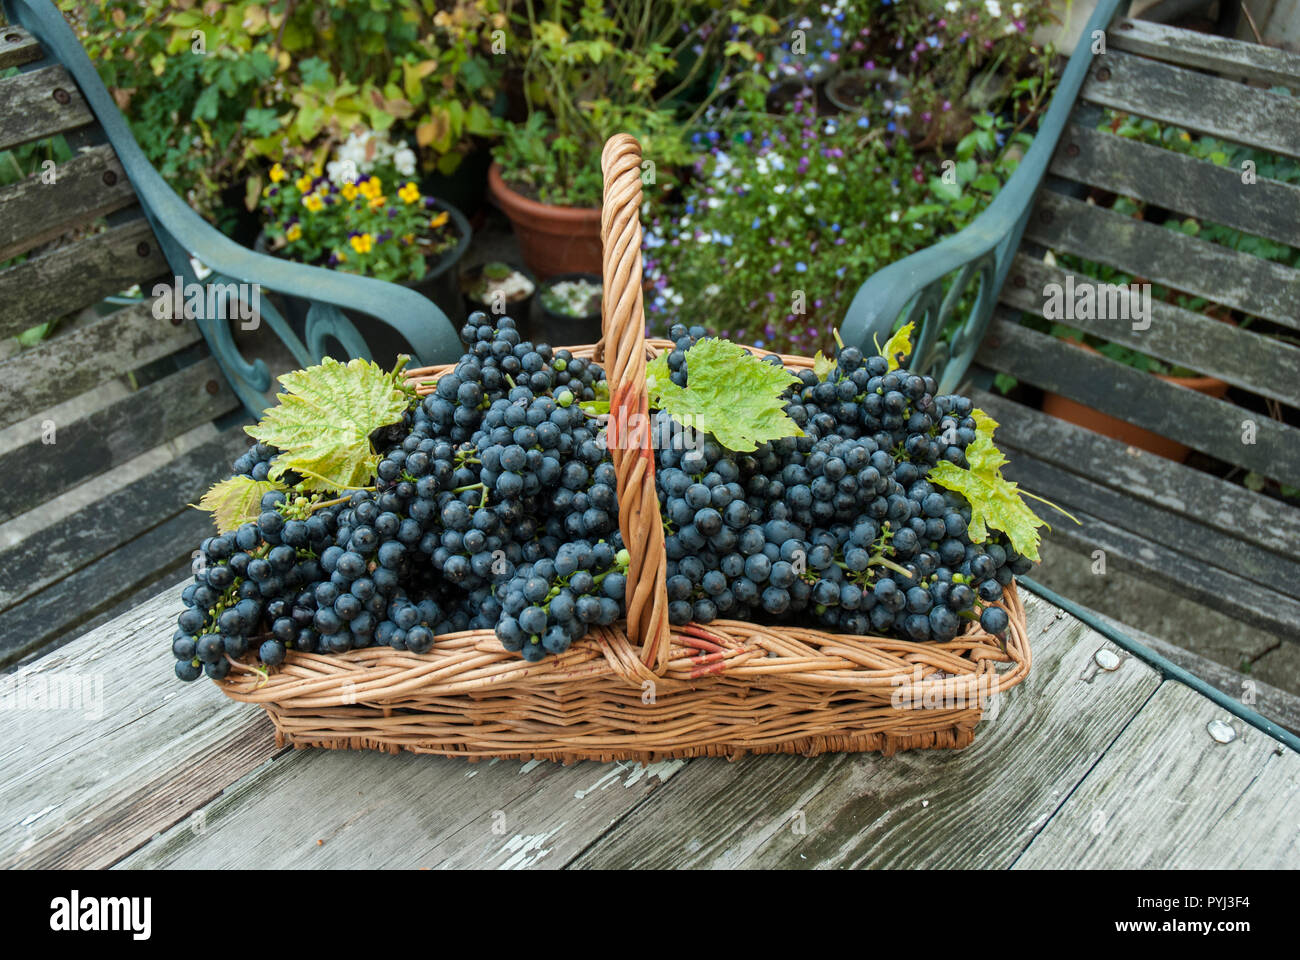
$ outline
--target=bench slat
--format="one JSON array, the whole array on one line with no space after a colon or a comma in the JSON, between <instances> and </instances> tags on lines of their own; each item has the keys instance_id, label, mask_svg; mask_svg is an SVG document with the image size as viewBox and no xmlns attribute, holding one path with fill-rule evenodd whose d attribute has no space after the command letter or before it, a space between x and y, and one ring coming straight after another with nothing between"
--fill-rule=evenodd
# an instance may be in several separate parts
<instances>
[{"instance_id":1,"label":"bench slat","mask_svg":"<svg viewBox=\"0 0 1300 960\"><path fill-rule=\"evenodd\" d=\"M116 311L24 351L0 363L0 428L12 424L88 390L103 382L173 353L202 339L194 322L173 323L153 317L151 299L140 304Z\"/></svg>"},{"instance_id":2,"label":"bench slat","mask_svg":"<svg viewBox=\"0 0 1300 960\"><path fill-rule=\"evenodd\" d=\"M1140 278L1181 290L1294 329L1300 329L1300 271L1157 226L1106 209L1043 190L1026 226L1025 236L1036 243L1121 269Z\"/></svg>"},{"instance_id":3,"label":"bench slat","mask_svg":"<svg viewBox=\"0 0 1300 960\"><path fill-rule=\"evenodd\" d=\"M1271 85L1300 86L1300 56L1276 48L1173 27L1149 21L1125 19L1112 27L1107 36L1109 48L1179 65L1214 71L1233 77L1244 77Z\"/></svg>"},{"instance_id":4,"label":"bench slat","mask_svg":"<svg viewBox=\"0 0 1300 960\"><path fill-rule=\"evenodd\" d=\"M1293 98L1124 53L1112 52L1096 59L1080 94L1084 100L1267 151L1300 159L1300 102Z\"/></svg>"},{"instance_id":5,"label":"bench slat","mask_svg":"<svg viewBox=\"0 0 1300 960\"><path fill-rule=\"evenodd\" d=\"M74 572L94 563L102 591L131 568L95 563L176 513L187 510L204 520L209 533L216 531L207 515L188 508L216 480L229 475L231 462L248 446L248 437L237 427L178 456L165 465L7 549L0 551L0 611L4 611ZM173 542L168 551L168 560L187 555L198 546L198 542Z\"/></svg>"},{"instance_id":6,"label":"bench slat","mask_svg":"<svg viewBox=\"0 0 1300 960\"><path fill-rule=\"evenodd\" d=\"M0 272L0 303L7 304L4 316L0 321L0 337L11 336L36 325L71 313L132 286L162 276L169 268L147 220L142 217L30 259Z\"/></svg>"},{"instance_id":7,"label":"bench slat","mask_svg":"<svg viewBox=\"0 0 1300 960\"><path fill-rule=\"evenodd\" d=\"M0 452L0 485L8 492L0 503L0 523L106 470L238 407L238 402L213 358L209 357L98 409L73 423L56 423L55 443L43 443L39 424L34 425L29 441Z\"/></svg>"},{"instance_id":8,"label":"bench slat","mask_svg":"<svg viewBox=\"0 0 1300 960\"><path fill-rule=\"evenodd\" d=\"M72 78L61 65L41 68L0 80L0 102L5 108L0 114L0 150L6 150L24 143L76 129L94 122L94 117Z\"/></svg>"},{"instance_id":9,"label":"bench slat","mask_svg":"<svg viewBox=\"0 0 1300 960\"><path fill-rule=\"evenodd\" d=\"M1022 326L1000 307L976 358L979 363L1070 398L1155 433L1289 485L1300 486L1300 430L1228 403L1158 379L1154 376ZM1256 443L1242 443L1242 422L1249 418L1256 423Z\"/></svg>"},{"instance_id":10,"label":"bench slat","mask_svg":"<svg viewBox=\"0 0 1300 960\"><path fill-rule=\"evenodd\" d=\"M1196 516L1180 511L1153 507L1099 482L1097 478L1081 475L1039 460L1032 449L1023 449L1008 441L1005 447L1010 463L1004 473L1036 494L1041 495L1071 512L1081 511L1182 556L1180 566L1194 565L1217 569L1278 594L1289 594L1300 578L1300 556L1283 557L1207 527ZM1063 535L1073 535L1076 540L1088 541L1087 531L1048 508L1038 513ZM1300 601L1292 601L1291 609L1300 624Z\"/></svg>"},{"instance_id":11,"label":"bench slat","mask_svg":"<svg viewBox=\"0 0 1300 960\"><path fill-rule=\"evenodd\" d=\"M1038 459L1089 478L1150 507L1189 514L1208 527L1277 554L1295 558L1300 552L1300 512L1280 501L1249 490L1241 486L1096 433L995 394L975 389L970 394L976 405L999 422L996 439L1020 450L1030 450Z\"/></svg>"},{"instance_id":12,"label":"bench slat","mask_svg":"<svg viewBox=\"0 0 1300 960\"><path fill-rule=\"evenodd\" d=\"M1300 248L1300 186L1260 177L1252 184L1242 183L1242 171L1224 167L1180 153L1105 132L1073 125L1068 126L1050 167L1053 175L1147 202L1174 211Z\"/></svg>"},{"instance_id":13,"label":"bench slat","mask_svg":"<svg viewBox=\"0 0 1300 960\"><path fill-rule=\"evenodd\" d=\"M23 65L40 59L43 55L39 42L25 29L15 26L0 26L0 70Z\"/></svg>"},{"instance_id":14,"label":"bench slat","mask_svg":"<svg viewBox=\"0 0 1300 960\"><path fill-rule=\"evenodd\" d=\"M136 195L112 147L100 144L74 157L55 169L55 183L45 183L38 174L0 190L0 263L56 238L70 229L95 218L129 206L135 201Z\"/></svg>"},{"instance_id":15,"label":"bench slat","mask_svg":"<svg viewBox=\"0 0 1300 960\"><path fill-rule=\"evenodd\" d=\"M1062 323L1153 356L1226 381L1244 389L1300 407L1300 348L1152 299L1149 328L1133 330L1133 320L1116 316L1062 319ZM1076 284L1096 282L1091 277L1056 268L1021 253L1016 256L999 298L1002 303L1042 316L1046 304L1045 285L1056 284L1064 291L1066 276L1074 276Z\"/></svg>"}]
</instances>

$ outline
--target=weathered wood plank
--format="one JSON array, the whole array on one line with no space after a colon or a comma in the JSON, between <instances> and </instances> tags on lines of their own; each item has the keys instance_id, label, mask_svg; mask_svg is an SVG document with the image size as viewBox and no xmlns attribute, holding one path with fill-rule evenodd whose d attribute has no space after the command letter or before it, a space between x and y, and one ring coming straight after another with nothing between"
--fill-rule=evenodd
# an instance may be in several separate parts
<instances>
[{"instance_id":1,"label":"weathered wood plank","mask_svg":"<svg viewBox=\"0 0 1300 960\"><path fill-rule=\"evenodd\" d=\"M1213 567L1267 589L1259 593L1264 600L1273 592L1285 596L1300 579L1300 555L1283 557L1206 527L1193 515L1150 506L1093 479L1037 460L1032 451L1005 444L1011 461L1004 473L1034 493L1044 496L1072 513L1079 509L1152 543L1162 545L1183 559L1169 574L1182 580L1181 569L1191 566ZM1087 530L1058 516L1052 523L1054 529L1069 526L1072 539L1090 543ZM1300 602L1293 601L1288 612L1300 621ZM1284 618L1289 608L1284 604L1277 615Z\"/></svg>"},{"instance_id":2,"label":"weathered wood plank","mask_svg":"<svg viewBox=\"0 0 1300 960\"><path fill-rule=\"evenodd\" d=\"M1214 71L1232 77L1243 77L1269 84L1295 87L1300 84L1300 56L1281 49L1178 28L1150 21L1125 19L1115 24L1108 32L1107 39L1110 48L1179 65Z\"/></svg>"},{"instance_id":3,"label":"weathered wood plank","mask_svg":"<svg viewBox=\"0 0 1300 960\"><path fill-rule=\"evenodd\" d=\"M209 357L105 406L72 423L55 423L54 443L47 443L41 427L36 426L27 442L0 451L0 482L8 492L0 505L0 523L105 470L169 440L191 428L235 409L239 403L213 358Z\"/></svg>"},{"instance_id":4,"label":"weathered wood plank","mask_svg":"<svg viewBox=\"0 0 1300 960\"><path fill-rule=\"evenodd\" d=\"M1138 278L1163 284L1295 329L1300 329L1300 271L1128 217L1110 210L1042 190L1026 227L1026 238L1057 251L1070 253L1124 270Z\"/></svg>"},{"instance_id":5,"label":"weathered wood plank","mask_svg":"<svg viewBox=\"0 0 1300 960\"><path fill-rule=\"evenodd\" d=\"M1098 669L1093 658L1100 648L1114 649L1101 636L1032 595L1025 595L1035 665L1026 681L1006 695L995 716L982 722L972 746L960 751L911 751L893 756L749 757L733 762L695 761L572 864L577 867L683 869L697 868L960 867L998 868L1010 865L1160 683L1152 670L1118 650L1122 663L1113 673ZM1032 771L1032 776L1014 775L1008 771Z\"/></svg>"},{"instance_id":6,"label":"weathered wood plank","mask_svg":"<svg viewBox=\"0 0 1300 960\"><path fill-rule=\"evenodd\" d=\"M247 437L236 427L185 453L120 490L45 528L41 533L0 552L0 610L5 610L54 582L110 553L182 510L217 479L229 473L229 464L247 445ZM107 580L122 574L107 568L101 571ZM185 553L196 548L197 543L185 548Z\"/></svg>"},{"instance_id":7,"label":"weathered wood plank","mask_svg":"<svg viewBox=\"0 0 1300 960\"><path fill-rule=\"evenodd\" d=\"M25 29L15 26L2 26L0 30L0 70L23 65L41 59L43 54L39 42Z\"/></svg>"},{"instance_id":8,"label":"weathered wood plank","mask_svg":"<svg viewBox=\"0 0 1300 960\"><path fill-rule=\"evenodd\" d=\"M396 756L368 752L303 750L278 760L244 779L193 815L202 832L180 823L119 864L125 868L234 868L252 863L274 868L549 868L563 866L676 773L684 765L679 761L650 765L584 762L567 767L551 763L491 760L473 764L458 759L407 754Z\"/></svg>"},{"instance_id":9,"label":"weathered wood plank","mask_svg":"<svg viewBox=\"0 0 1300 960\"><path fill-rule=\"evenodd\" d=\"M1142 328L1135 330L1136 319L1131 309L1125 318L1120 311L1098 308L1089 316L1060 319L1062 323L1161 360L1186 367L1204 375L1213 376L1249 391L1300 407L1300 348L1218 320L1152 299L1150 316L1143 318ZM1047 288L1054 283L1062 304L1065 300L1067 278L1073 278L1074 290L1099 283L1094 277L1052 266L1020 252L1013 261L1008 282L1001 287L1000 302L1042 316L1048 303ZM1127 288L1120 293L1128 303Z\"/></svg>"},{"instance_id":10,"label":"weathered wood plank","mask_svg":"<svg viewBox=\"0 0 1300 960\"><path fill-rule=\"evenodd\" d=\"M261 714L226 699L203 682L184 688L174 678L168 639L181 605L177 586L53 654L0 678L0 692L8 709L0 711L0 824L0 866L100 867L109 865L159 831L184 820L194 810L275 753L269 723ZM33 708L29 698L43 691L65 694L64 709Z\"/></svg>"},{"instance_id":11,"label":"weathered wood plank","mask_svg":"<svg viewBox=\"0 0 1300 960\"><path fill-rule=\"evenodd\" d=\"M1081 92L1081 99L1290 157L1300 157L1300 105L1294 98L1119 52L1111 52L1096 58Z\"/></svg>"},{"instance_id":12,"label":"weathered wood plank","mask_svg":"<svg viewBox=\"0 0 1300 960\"><path fill-rule=\"evenodd\" d=\"M93 388L103 382L173 353L203 339L194 322L173 323L153 317L151 299L117 311L82 327L59 335L0 363L0 427L7 426Z\"/></svg>"},{"instance_id":13,"label":"weathered wood plank","mask_svg":"<svg viewBox=\"0 0 1300 960\"><path fill-rule=\"evenodd\" d=\"M53 65L0 80L0 103L5 103L5 110L0 115L0 150L6 150L30 141L75 129L94 122L94 117L72 78L61 65Z\"/></svg>"},{"instance_id":14,"label":"weathered wood plank","mask_svg":"<svg viewBox=\"0 0 1300 960\"><path fill-rule=\"evenodd\" d=\"M1063 135L1051 166L1052 174L1127 197L1141 199L1156 206L1294 246L1300 246L1300 186L1259 176L1254 183L1242 183L1242 170L1216 166L1210 162L1117 135L1070 124Z\"/></svg>"},{"instance_id":15,"label":"weathered wood plank","mask_svg":"<svg viewBox=\"0 0 1300 960\"><path fill-rule=\"evenodd\" d=\"M191 555L204 538L215 532L209 514L172 504L172 514L150 513L157 525L126 542L94 562L76 569L3 612L4 632L0 637L0 667L12 663L83 629L83 625L112 611L124 612L127 599L177 566L191 562ZM214 462L209 483L228 472L228 460Z\"/></svg>"},{"instance_id":16,"label":"weathered wood plank","mask_svg":"<svg viewBox=\"0 0 1300 960\"><path fill-rule=\"evenodd\" d=\"M1166 681L1013 866L1018 869L1049 867L1156 869L1300 869L1300 845L1297 841L1296 811L1300 804L1300 756L1244 723L1185 686ZM1215 721L1229 723L1237 735L1229 744L1219 743L1210 736L1206 726Z\"/></svg>"},{"instance_id":17,"label":"weathered wood plank","mask_svg":"<svg viewBox=\"0 0 1300 960\"><path fill-rule=\"evenodd\" d=\"M997 439L1056 466L1078 473L1153 507L1189 514L1216 531L1243 539L1284 556L1295 556L1300 542L1300 511L1243 487L1127 445L994 394L977 390L970 392L976 404L999 422Z\"/></svg>"},{"instance_id":18,"label":"weathered wood plank","mask_svg":"<svg viewBox=\"0 0 1300 960\"><path fill-rule=\"evenodd\" d=\"M112 147L106 144L90 148L55 168L55 182L47 183L38 174L0 190L0 263L57 238L73 227L128 206L135 202L136 195Z\"/></svg>"},{"instance_id":19,"label":"weathered wood plank","mask_svg":"<svg viewBox=\"0 0 1300 960\"><path fill-rule=\"evenodd\" d=\"M7 305L0 322L0 337L10 336L36 325L74 312L107 296L160 276L169 268L147 221L142 217L29 259L0 272L0 302Z\"/></svg>"},{"instance_id":20,"label":"weathered wood plank","mask_svg":"<svg viewBox=\"0 0 1300 960\"><path fill-rule=\"evenodd\" d=\"M1292 485L1300 485L1300 430L1226 402L1162 380L1149 374L1020 325L1001 307L977 353L977 362L1078 401L1110 415L1202 451ZM1256 443L1243 443L1242 422L1248 418L1256 423Z\"/></svg>"}]
</instances>

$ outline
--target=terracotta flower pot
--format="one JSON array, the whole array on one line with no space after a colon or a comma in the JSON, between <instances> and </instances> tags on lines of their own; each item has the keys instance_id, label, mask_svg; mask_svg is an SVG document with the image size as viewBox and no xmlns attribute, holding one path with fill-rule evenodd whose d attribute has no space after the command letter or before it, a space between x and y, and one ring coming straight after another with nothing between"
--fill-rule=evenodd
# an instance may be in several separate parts
<instances>
[{"instance_id":1,"label":"terracotta flower pot","mask_svg":"<svg viewBox=\"0 0 1300 960\"><path fill-rule=\"evenodd\" d=\"M1183 461L1191 451L1187 446L1098 411L1086 405L1060 395L1045 391L1041 409L1050 415L1118 440L1126 444L1175 461ZM1225 396L1229 383L1213 377L1182 377L1159 374L1151 374L1162 380L1220 399ZM1093 353L1099 352L1090 346L1071 339L1065 339L1069 343Z\"/></svg>"},{"instance_id":2,"label":"terracotta flower pot","mask_svg":"<svg viewBox=\"0 0 1300 960\"><path fill-rule=\"evenodd\" d=\"M540 280L561 273L601 273L600 209L567 207L541 203L528 198L510 188L502 178L499 165L494 162L488 171L488 186L491 197L510 220L527 266Z\"/></svg>"}]
</instances>

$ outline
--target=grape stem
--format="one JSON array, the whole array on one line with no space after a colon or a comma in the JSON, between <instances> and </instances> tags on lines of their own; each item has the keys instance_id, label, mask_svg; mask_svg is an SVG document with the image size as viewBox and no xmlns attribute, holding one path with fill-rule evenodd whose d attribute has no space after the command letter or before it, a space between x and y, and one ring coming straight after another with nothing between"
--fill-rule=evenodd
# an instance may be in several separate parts
<instances>
[{"instance_id":1,"label":"grape stem","mask_svg":"<svg viewBox=\"0 0 1300 960\"><path fill-rule=\"evenodd\" d=\"M883 566L895 572L903 574L909 578L913 578L913 573L899 564L880 555L875 555L870 558L868 562L868 566Z\"/></svg>"}]
</instances>

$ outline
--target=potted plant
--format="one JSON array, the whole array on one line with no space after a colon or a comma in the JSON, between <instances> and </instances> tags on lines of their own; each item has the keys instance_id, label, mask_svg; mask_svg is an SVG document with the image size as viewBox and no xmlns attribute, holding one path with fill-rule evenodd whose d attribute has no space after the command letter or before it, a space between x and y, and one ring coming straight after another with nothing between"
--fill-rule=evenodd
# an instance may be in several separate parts
<instances>
[{"instance_id":1,"label":"potted plant","mask_svg":"<svg viewBox=\"0 0 1300 960\"><path fill-rule=\"evenodd\" d=\"M471 231L463 215L448 203L423 195L414 181L374 174L353 180L350 166L334 167L329 176L318 166L307 172L289 170L276 163L269 172L270 184L264 191L263 210L267 218L257 248L285 258L398 283L424 294L451 317L459 313L460 303L454 269L470 243ZM378 358L408 349L394 331L363 316L350 316ZM299 330L305 322L307 305L286 297L286 316Z\"/></svg>"},{"instance_id":2,"label":"potted plant","mask_svg":"<svg viewBox=\"0 0 1300 960\"><path fill-rule=\"evenodd\" d=\"M492 261L465 270L460 279L460 290L463 297L465 312L482 311L494 316L509 315L521 330L529 332L531 307L536 287L536 281L527 270L501 261Z\"/></svg>"},{"instance_id":3,"label":"potted plant","mask_svg":"<svg viewBox=\"0 0 1300 960\"><path fill-rule=\"evenodd\" d=\"M562 0L529 3L516 17L526 42L517 45L526 120L521 123L501 122L502 138L496 146L488 183L490 195L511 221L528 267L540 278L562 273L600 271L601 176L597 160L605 140L616 131L636 135L646 158L643 180L648 193L662 192L673 185L673 169L689 159L681 135L724 91L753 87L761 77L738 68L759 56L748 40L776 30L778 23L758 9L741 18L709 0L667 4L639 0L619 5L608 15L599 4L586 4L577 12ZM682 99L681 93L696 83L706 64L714 71L711 90L697 102ZM695 66L678 70L688 51L696 56Z\"/></svg>"},{"instance_id":4,"label":"potted plant","mask_svg":"<svg viewBox=\"0 0 1300 960\"><path fill-rule=\"evenodd\" d=\"M555 344L576 344L594 342L601 338L601 310L603 287L601 276L594 274L575 273L554 276L542 282L538 299L541 307L542 321L537 337L544 342Z\"/></svg>"}]
</instances>

